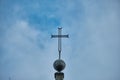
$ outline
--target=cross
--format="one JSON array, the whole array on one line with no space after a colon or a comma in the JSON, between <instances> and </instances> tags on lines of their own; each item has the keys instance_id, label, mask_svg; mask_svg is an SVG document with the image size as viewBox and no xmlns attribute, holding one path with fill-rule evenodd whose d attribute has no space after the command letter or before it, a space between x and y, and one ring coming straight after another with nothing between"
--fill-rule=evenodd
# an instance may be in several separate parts
<instances>
[{"instance_id":1,"label":"cross","mask_svg":"<svg viewBox=\"0 0 120 80\"><path fill-rule=\"evenodd\" d=\"M51 38L58 38L58 48L59 56L59 60L61 57L61 49L62 51L61 44L61 40L62 42L61 38L69 38L69 35L62 35L62 28L60 26L58 29L58 35L51 35Z\"/></svg>"}]
</instances>

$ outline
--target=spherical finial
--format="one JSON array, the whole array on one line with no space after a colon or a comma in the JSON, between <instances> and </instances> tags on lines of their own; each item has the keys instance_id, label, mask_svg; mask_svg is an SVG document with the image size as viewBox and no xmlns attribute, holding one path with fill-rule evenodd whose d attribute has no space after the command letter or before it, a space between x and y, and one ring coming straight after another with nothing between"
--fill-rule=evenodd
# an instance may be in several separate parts
<instances>
[{"instance_id":1,"label":"spherical finial","mask_svg":"<svg viewBox=\"0 0 120 80\"><path fill-rule=\"evenodd\" d=\"M55 61L53 65L55 70L59 71L58 72L62 71L65 67L66 65L64 61L60 59L59 59Z\"/></svg>"}]
</instances>

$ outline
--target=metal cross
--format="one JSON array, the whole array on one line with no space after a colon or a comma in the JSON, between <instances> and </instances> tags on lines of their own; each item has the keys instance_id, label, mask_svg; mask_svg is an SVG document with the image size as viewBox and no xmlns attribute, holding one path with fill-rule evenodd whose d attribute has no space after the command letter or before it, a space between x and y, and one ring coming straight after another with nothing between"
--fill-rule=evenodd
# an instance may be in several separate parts
<instances>
[{"instance_id":1,"label":"metal cross","mask_svg":"<svg viewBox=\"0 0 120 80\"><path fill-rule=\"evenodd\" d=\"M59 56L59 60L61 57L61 53L62 47L61 49L62 44L61 46L61 40L62 42L61 38L69 38L69 35L62 35L62 28L60 28L62 27L58 28L58 35L51 35L51 38L58 38L58 48Z\"/></svg>"}]
</instances>

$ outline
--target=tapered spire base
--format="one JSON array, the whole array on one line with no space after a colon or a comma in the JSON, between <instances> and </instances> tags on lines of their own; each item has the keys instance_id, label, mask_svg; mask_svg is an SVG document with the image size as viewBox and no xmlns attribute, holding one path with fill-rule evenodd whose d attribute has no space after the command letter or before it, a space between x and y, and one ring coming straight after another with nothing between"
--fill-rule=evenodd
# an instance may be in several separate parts
<instances>
[{"instance_id":1,"label":"tapered spire base","mask_svg":"<svg viewBox=\"0 0 120 80\"><path fill-rule=\"evenodd\" d=\"M63 80L64 78L64 73L62 72L57 72L54 74L55 80Z\"/></svg>"}]
</instances>

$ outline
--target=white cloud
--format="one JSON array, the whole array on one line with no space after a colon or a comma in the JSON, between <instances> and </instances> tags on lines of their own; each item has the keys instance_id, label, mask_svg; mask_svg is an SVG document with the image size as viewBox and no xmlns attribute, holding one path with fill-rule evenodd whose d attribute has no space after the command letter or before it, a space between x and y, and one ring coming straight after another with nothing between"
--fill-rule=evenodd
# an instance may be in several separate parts
<instances>
[{"instance_id":1,"label":"white cloud","mask_svg":"<svg viewBox=\"0 0 120 80\"><path fill-rule=\"evenodd\" d=\"M4 53L5 53L2 58L1 61L3 67L3 71L1 67L1 75L6 77L10 77L16 80L24 80L28 79L31 80L36 79L38 80L42 78L43 79L45 79L54 78L48 74L51 73L52 69L52 64L53 60L52 60L54 56L52 56L54 53L53 49L51 49L55 46L53 46L48 43L48 38L51 36L49 36L45 33L39 31L33 28L25 21L16 21L14 25L8 29L5 36L4 35L4 40L3 44L4 48ZM52 53L47 53L50 51ZM8 71L4 70L7 69ZM42 44L42 48L41 46Z\"/></svg>"},{"instance_id":2,"label":"white cloud","mask_svg":"<svg viewBox=\"0 0 120 80\"><path fill-rule=\"evenodd\" d=\"M119 1L116 0L116 2L111 0L110 1L106 0L102 1L104 0L98 2L94 0L91 1L87 0L68 0L66 1L56 2L55 7L58 9L56 11L50 14L46 14L47 16L52 17L60 17L61 21L61 25L63 28L63 34L69 34L71 38L63 40L63 48L62 57L65 61L67 64L65 71L64 69L65 76L65 80L75 79L86 80L118 80L120 79L119 74L120 73L119 68L120 64L119 63L119 56L120 39L119 34L120 34L119 30L120 22L119 24L120 19L119 10ZM52 35L44 31L35 29L35 26L31 26L30 23L24 20L19 20L17 18L15 23L4 32L3 44L4 50L3 49L4 54L0 60L0 65L2 66L0 69L1 70L0 75L0 79L4 78L2 77L7 77L11 76L13 80L38 80L42 79L46 80L50 79L54 79L54 71L52 65L54 60L57 59L57 40L50 39L50 35ZM19 12L19 10L25 12L23 7L23 9L22 9L18 7L15 8L15 13ZM41 8L39 8L38 4L36 4L35 9L40 9L40 11L35 11L38 12L37 14L41 12ZM25 15L29 14L26 11ZM57 31L55 28L53 31Z\"/></svg>"},{"instance_id":3,"label":"white cloud","mask_svg":"<svg viewBox=\"0 0 120 80\"><path fill-rule=\"evenodd\" d=\"M74 15L72 17L70 13L72 9L69 8L68 10L66 7L64 15L63 13L62 15L63 19L62 24L63 22L63 26L67 27L68 30L71 35L70 43L72 44L70 48L67 50L71 51L70 53L65 56L69 56L69 60L68 63L69 69L67 73L68 74L69 74L70 79L74 79L91 80L115 80L113 79L119 80L119 65L120 67L119 60L119 52L120 52L118 48L120 47L120 40L119 33L120 35L119 29L120 31L119 25L120 27L119 20L120 22L119 8L118 3L113 1L107 2L109 1L102 1L98 2L92 1L81 1L78 4L73 6L74 8L79 8L81 3L84 10L84 17L82 17L83 21L81 21L81 17L78 15L78 18L74 18L73 19ZM81 14L83 12L77 11L78 13L76 14ZM71 3L69 0L67 5L66 3L66 6L68 6L69 2ZM69 45L67 45L63 47L67 47ZM77 3L72 3L74 4L76 4ZM71 48L72 50L72 51L70 50Z\"/></svg>"}]
</instances>

